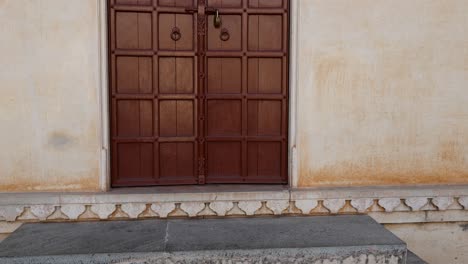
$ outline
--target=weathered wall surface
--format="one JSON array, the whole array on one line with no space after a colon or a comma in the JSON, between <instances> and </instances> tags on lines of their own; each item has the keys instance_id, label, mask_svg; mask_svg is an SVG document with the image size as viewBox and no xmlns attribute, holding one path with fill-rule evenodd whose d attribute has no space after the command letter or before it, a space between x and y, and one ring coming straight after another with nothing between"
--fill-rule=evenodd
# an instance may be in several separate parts
<instances>
[{"instance_id":1,"label":"weathered wall surface","mask_svg":"<svg viewBox=\"0 0 468 264\"><path fill-rule=\"evenodd\" d=\"M468 183L468 25L468 2L464 0L426 0L404 1L372 0L343 1L296 0L299 5L298 74L298 137L299 177L297 181L300 187L323 186ZM0 0L0 107L0 191L95 190L99 189L100 153L99 63L98 0L73 1L51 0Z\"/></svg>"},{"instance_id":2,"label":"weathered wall surface","mask_svg":"<svg viewBox=\"0 0 468 264\"><path fill-rule=\"evenodd\" d=\"M468 263L468 223L464 222L455 222L453 223L436 223L414 224L388 224L384 226L407 243L409 249L429 263L432 264L464 264Z\"/></svg>"},{"instance_id":3,"label":"weathered wall surface","mask_svg":"<svg viewBox=\"0 0 468 264\"><path fill-rule=\"evenodd\" d=\"M416 0L412 1L364 0L353 1L335 0L328 1L310 0L299 0L299 11L298 134L299 173L298 186L302 187L336 185L383 185L468 183L468 34L468 2L464 0Z\"/></svg>"},{"instance_id":4,"label":"weathered wall surface","mask_svg":"<svg viewBox=\"0 0 468 264\"><path fill-rule=\"evenodd\" d=\"M0 0L0 148L0 191L95 190L99 189L99 128L99 84L97 0L68 1L58 0Z\"/></svg>"}]
</instances>

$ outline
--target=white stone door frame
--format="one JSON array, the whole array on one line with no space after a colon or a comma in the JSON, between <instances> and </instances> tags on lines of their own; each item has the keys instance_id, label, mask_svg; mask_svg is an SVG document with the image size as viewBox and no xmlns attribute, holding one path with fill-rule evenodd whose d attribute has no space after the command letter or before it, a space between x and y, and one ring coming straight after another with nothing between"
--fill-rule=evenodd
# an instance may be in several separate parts
<instances>
[{"instance_id":1,"label":"white stone door frame","mask_svg":"<svg viewBox=\"0 0 468 264\"><path fill-rule=\"evenodd\" d=\"M100 111L100 139L101 145L100 154L100 187L101 191L107 191L111 189L110 165L110 140L109 103L108 44L108 37L107 0L96 0L97 9L98 25L97 29L99 44L98 42L99 52L98 62L99 68L99 81L98 85L99 89ZM298 12L300 0L290 0L290 45L289 68L289 119L288 138L289 136L288 157L288 183L290 187L297 187L298 175L298 158L296 142L297 128L297 98L298 94L297 83L298 76L297 65L298 59L297 54L299 42L298 41Z\"/></svg>"},{"instance_id":2,"label":"white stone door frame","mask_svg":"<svg viewBox=\"0 0 468 264\"><path fill-rule=\"evenodd\" d=\"M108 51L108 32L107 9L107 0L97 0L96 2L97 8L98 26L97 30L99 43L98 44L99 51L98 52L99 76L98 80L100 107L100 140L101 144L100 155L100 176L99 183L101 191L107 191L111 188L110 167L110 144L109 98Z\"/></svg>"}]
</instances>

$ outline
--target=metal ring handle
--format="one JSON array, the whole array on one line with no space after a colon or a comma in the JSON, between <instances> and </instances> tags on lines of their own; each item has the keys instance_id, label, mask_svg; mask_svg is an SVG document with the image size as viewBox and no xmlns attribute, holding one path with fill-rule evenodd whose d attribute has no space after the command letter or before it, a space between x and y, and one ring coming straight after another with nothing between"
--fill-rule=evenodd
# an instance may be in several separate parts
<instances>
[{"instance_id":1,"label":"metal ring handle","mask_svg":"<svg viewBox=\"0 0 468 264\"><path fill-rule=\"evenodd\" d=\"M172 40L176 41L180 40L181 36L180 29L178 27L174 27L171 32L171 36L170 34Z\"/></svg>"},{"instance_id":2,"label":"metal ring handle","mask_svg":"<svg viewBox=\"0 0 468 264\"><path fill-rule=\"evenodd\" d=\"M222 28L224 29L221 29L220 35L220 39L223 41L225 41L229 40L230 36L229 32L226 28Z\"/></svg>"}]
</instances>

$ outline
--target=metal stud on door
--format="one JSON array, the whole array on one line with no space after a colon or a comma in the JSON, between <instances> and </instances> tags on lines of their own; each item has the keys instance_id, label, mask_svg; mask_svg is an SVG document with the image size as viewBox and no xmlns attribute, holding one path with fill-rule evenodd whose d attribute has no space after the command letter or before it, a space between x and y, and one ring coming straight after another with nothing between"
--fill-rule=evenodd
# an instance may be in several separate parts
<instances>
[{"instance_id":1,"label":"metal stud on door","mask_svg":"<svg viewBox=\"0 0 468 264\"><path fill-rule=\"evenodd\" d=\"M287 179L288 39L288 0L109 0L111 107L112 175L112 186L133 186L220 183L286 183Z\"/></svg>"}]
</instances>

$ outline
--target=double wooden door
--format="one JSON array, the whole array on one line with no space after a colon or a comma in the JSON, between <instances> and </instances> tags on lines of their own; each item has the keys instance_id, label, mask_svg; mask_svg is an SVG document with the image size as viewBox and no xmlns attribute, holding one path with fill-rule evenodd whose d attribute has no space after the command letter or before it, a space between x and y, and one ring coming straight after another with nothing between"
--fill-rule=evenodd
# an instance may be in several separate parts
<instances>
[{"instance_id":1,"label":"double wooden door","mask_svg":"<svg viewBox=\"0 0 468 264\"><path fill-rule=\"evenodd\" d=\"M109 0L110 89L112 181L113 186L136 186L215 183L287 183L288 95L288 44L289 0Z\"/></svg>"}]
</instances>

